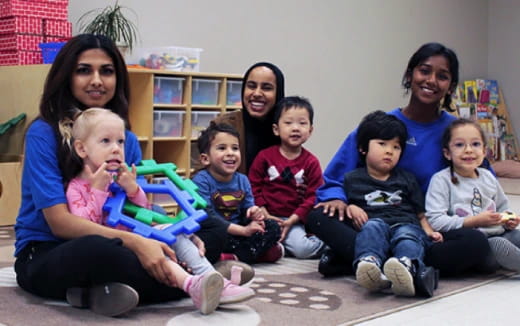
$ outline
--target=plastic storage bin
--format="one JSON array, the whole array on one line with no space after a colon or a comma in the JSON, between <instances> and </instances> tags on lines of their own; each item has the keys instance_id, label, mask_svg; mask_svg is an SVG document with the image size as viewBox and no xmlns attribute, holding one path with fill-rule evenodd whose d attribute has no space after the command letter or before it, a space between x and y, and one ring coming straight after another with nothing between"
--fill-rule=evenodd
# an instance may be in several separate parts
<instances>
[{"instance_id":1,"label":"plastic storage bin","mask_svg":"<svg viewBox=\"0 0 520 326\"><path fill-rule=\"evenodd\" d=\"M192 128L190 129L192 130L191 135L192 138L198 138L201 131L207 128L212 120L218 116L219 112L199 111L195 112L192 112L191 115Z\"/></svg>"},{"instance_id":2,"label":"plastic storage bin","mask_svg":"<svg viewBox=\"0 0 520 326\"><path fill-rule=\"evenodd\" d=\"M184 116L185 112L179 111L174 111L154 110L154 136L161 137L181 137L183 133L183 128Z\"/></svg>"},{"instance_id":3,"label":"plastic storage bin","mask_svg":"<svg viewBox=\"0 0 520 326\"><path fill-rule=\"evenodd\" d=\"M195 79L194 77L192 87L192 104L212 105L216 105L218 102L218 96L219 92L220 80L204 79Z\"/></svg>"},{"instance_id":4,"label":"plastic storage bin","mask_svg":"<svg viewBox=\"0 0 520 326\"><path fill-rule=\"evenodd\" d=\"M181 104L182 102L184 78L171 77L167 77L156 76L154 79L154 103L159 104Z\"/></svg>"},{"instance_id":5,"label":"plastic storage bin","mask_svg":"<svg viewBox=\"0 0 520 326\"><path fill-rule=\"evenodd\" d=\"M226 101L226 105L233 105L240 106L242 103L241 99L242 81L227 80Z\"/></svg>"},{"instance_id":6,"label":"plastic storage bin","mask_svg":"<svg viewBox=\"0 0 520 326\"><path fill-rule=\"evenodd\" d=\"M42 52L43 63L46 64L51 64L55 61L54 60L58 53L61 49L66 43L67 42L52 42L48 43L40 43L39 46Z\"/></svg>"},{"instance_id":7,"label":"plastic storage bin","mask_svg":"<svg viewBox=\"0 0 520 326\"><path fill-rule=\"evenodd\" d=\"M169 70L176 71L193 71L197 72L200 71L200 54L203 50L199 48L177 47L172 46L173 47L136 48L132 50L132 54L127 61L130 64L137 64L148 68Z\"/></svg>"}]
</instances>

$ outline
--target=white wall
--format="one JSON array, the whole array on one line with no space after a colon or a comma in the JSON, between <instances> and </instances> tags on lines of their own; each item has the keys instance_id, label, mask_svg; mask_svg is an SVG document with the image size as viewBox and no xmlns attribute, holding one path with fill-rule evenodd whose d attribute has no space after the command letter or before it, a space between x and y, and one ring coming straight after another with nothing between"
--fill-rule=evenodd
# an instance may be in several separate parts
<instances>
[{"instance_id":1,"label":"white wall","mask_svg":"<svg viewBox=\"0 0 520 326\"><path fill-rule=\"evenodd\" d=\"M489 77L497 79L504 94L505 100L512 123L514 129L520 127L520 93L517 86L520 85L520 23L520 1L516 0L489 0L489 20L488 59ZM520 134L517 130L516 135Z\"/></svg>"},{"instance_id":2,"label":"white wall","mask_svg":"<svg viewBox=\"0 0 520 326\"><path fill-rule=\"evenodd\" d=\"M315 132L307 147L319 157L323 166L327 164L349 131L355 127L367 112L377 109L389 110L407 103L400 82L409 57L423 43L433 41L442 42L456 51L461 62L461 77L487 76L488 54L488 0L320 0L266 0L262 1L242 0L185 0L165 1L119 0L120 4L130 7L138 13L138 25L142 39L142 46L174 45L204 48L201 58L201 70L209 72L243 73L255 61L266 60L277 64L286 74L286 95L303 95L310 99L316 110ZM102 7L115 1L97 0L69 0L69 20L75 24L80 15L90 9Z\"/></svg>"}]
</instances>

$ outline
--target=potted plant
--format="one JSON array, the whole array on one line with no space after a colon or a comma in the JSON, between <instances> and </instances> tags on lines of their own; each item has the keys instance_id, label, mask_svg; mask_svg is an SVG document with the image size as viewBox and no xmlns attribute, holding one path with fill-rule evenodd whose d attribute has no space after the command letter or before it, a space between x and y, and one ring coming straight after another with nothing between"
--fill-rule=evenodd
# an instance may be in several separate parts
<instances>
[{"instance_id":1,"label":"potted plant","mask_svg":"<svg viewBox=\"0 0 520 326\"><path fill-rule=\"evenodd\" d=\"M120 6L117 0L114 5L103 8L99 8L91 10L82 15L78 20L79 30L82 33L88 33L100 35L103 35L113 40L120 49L124 49L128 48L131 52L138 38L137 28L133 21L126 17L123 11L129 11L137 18L136 12L127 7Z\"/></svg>"}]
</instances>

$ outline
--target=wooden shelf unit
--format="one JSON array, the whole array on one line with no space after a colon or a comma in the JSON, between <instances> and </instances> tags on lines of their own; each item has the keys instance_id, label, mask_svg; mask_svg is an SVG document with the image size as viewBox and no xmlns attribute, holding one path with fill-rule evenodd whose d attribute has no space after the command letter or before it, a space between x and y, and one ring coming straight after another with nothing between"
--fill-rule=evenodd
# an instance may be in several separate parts
<instances>
[{"instance_id":1,"label":"wooden shelf unit","mask_svg":"<svg viewBox=\"0 0 520 326\"><path fill-rule=\"evenodd\" d=\"M187 72L175 72L171 71L129 68L131 89L130 108L130 118L131 128L139 138L144 159L154 159L159 163L171 162L177 165L178 173L189 178L192 167L190 162L192 155L192 142L196 142L196 137L192 137L192 129L195 127L192 122L192 113L201 113L212 112L216 114L224 113L228 111L240 109L238 105L228 105L227 92L228 81L241 81L242 76L233 74ZM183 90L181 103L177 104L154 103L154 77L163 77L184 78L182 85ZM154 135L154 124L153 113L157 110L171 112L184 112L182 133L178 136L168 137ZM215 81L218 87L216 104L194 104L192 95L194 82L201 79Z\"/></svg>"}]
</instances>

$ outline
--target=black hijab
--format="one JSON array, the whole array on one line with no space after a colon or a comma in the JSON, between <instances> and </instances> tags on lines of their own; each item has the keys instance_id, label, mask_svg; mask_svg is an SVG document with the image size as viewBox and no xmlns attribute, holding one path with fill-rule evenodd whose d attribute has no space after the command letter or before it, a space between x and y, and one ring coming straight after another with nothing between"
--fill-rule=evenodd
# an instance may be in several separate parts
<instances>
[{"instance_id":1,"label":"black hijab","mask_svg":"<svg viewBox=\"0 0 520 326\"><path fill-rule=\"evenodd\" d=\"M251 66L246 72L243 78L241 97L242 99L242 109L244 122L246 149L246 170L248 171L255 157L261 150L273 145L281 143L280 142L279 138L273 134L272 127L275 109L274 108L269 112L264 120L261 120L251 117L244 105L243 98L244 90L246 86L246 82L251 71L256 68L262 66L266 67L273 71L276 79L276 91L275 106L284 96L284 76L281 70L274 64L267 62L258 62Z\"/></svg>"}]
</instances>

